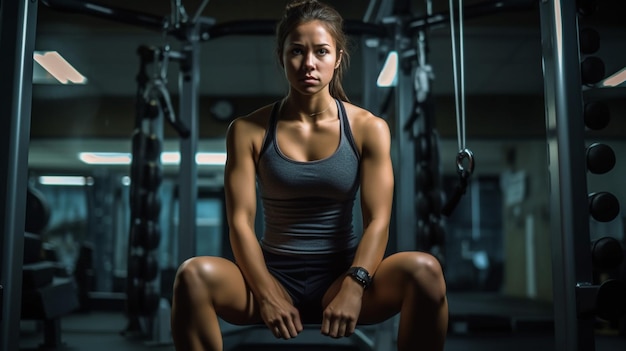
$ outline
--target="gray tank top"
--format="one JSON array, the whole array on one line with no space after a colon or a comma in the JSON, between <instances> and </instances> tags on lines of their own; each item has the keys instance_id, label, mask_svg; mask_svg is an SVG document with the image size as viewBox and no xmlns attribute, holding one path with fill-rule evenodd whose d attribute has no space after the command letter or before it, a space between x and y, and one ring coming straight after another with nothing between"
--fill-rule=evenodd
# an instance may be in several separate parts
<instances>
[{"instance_id":1,"label":"gray tank top","mask_svg":"<svg viewBox=\"0 0 626 351\"><path fill-rule=\"evenodd\" d=\"M338 148L330 157L305 163L290 159L282 153L276 141L276 127L280 102L274 104L257 165L257 179L259 192L263 205L265 230L261 239L263 249L272 253L284 255L316 255L336 253L354 249L357 244L357 238L353 231L352 214L355 197L360 183L359 168L360 157L355 144L343 103L336 99L339 112L340 128L340 139Z\"/></svg>"}]
</instances>

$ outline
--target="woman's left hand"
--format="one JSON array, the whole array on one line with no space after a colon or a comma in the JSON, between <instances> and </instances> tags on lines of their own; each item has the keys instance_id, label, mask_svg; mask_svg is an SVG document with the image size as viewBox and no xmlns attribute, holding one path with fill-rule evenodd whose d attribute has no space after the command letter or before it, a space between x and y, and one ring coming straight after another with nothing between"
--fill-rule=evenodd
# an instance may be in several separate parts
<instances>
[{"instance_id":1,"label":"woman's left hand","mask_svg":"<svg viewBox=\"0 0 626 351\"><path fill-rule=\"evenodd\" d=\"M325 309L323 312L322 320L321 333L334 338L348 337L354 333L361 309L363 291L363 287L349 277L341 284L341 288Z\"/></svg>"}]
</instances>

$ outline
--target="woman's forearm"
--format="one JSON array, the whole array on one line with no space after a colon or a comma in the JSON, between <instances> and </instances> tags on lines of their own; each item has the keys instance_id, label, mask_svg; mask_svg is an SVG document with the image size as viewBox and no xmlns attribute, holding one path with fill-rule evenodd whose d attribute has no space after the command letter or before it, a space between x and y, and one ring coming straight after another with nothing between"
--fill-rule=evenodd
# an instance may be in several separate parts
<instances>
[{"instance_id":1,"label":"woman's forearm","mask_svg":"<svg viewBox=\"0 0 626 351\"><path fill-rule=\"evenodd\" d=\"M383 223L378 223L372 221L365 227L353 261L353 266L363 267L372 275L374 274L379 264L383 259L388 241L388 226Z\"/></svg>"},{"instance_id":2,"label":"woman's forearm","mask_svg":"<svg viewBox=\"0 0 626 351\"><path fill-rule=\"evenodd\" d=\"M265 263L262 251L260 245L254 232L250 232L246 233L231 231L230 236L232 250L237 264L240 268L250 288L257 299L262 300L267 293L273 288L273 281Z\"/></svg>"}]
</instances>

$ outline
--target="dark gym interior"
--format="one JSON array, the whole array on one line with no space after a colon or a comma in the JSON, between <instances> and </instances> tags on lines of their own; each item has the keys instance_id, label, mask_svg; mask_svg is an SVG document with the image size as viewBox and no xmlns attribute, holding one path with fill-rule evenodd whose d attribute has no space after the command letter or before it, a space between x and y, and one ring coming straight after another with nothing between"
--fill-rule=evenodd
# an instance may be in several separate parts
<instances>
[{"instance_id":1,"label":"dark gym interior","mask_svg":"<svg viewBox=\"0 0 626 351\"><path fill-rule=\"evenodd\" d=\"M434 0L327 0L344 16L350 37L351 63L343 84L352 102L387 120L392 132L392 155L396 184L389 253L407 250L431 251L443 264L447 285L450 319L445 351L500 350L612 351L626 349L626 216L619 206L626 200L623 178L626 173L626 50L626 0L454 0L453 10L463 9L464 20L450 22L450 2ZM174 350L169 325L173 280L177 267L188 257L202 255L233 256L228 242L223 185L226 128L233 119L281 98L287 90L274 50L273 25L284 9L285 0L38 0L0 1L0 114L8 123L2 134L2 237L0 241L0 350ZM382 324L362 327L350 338L336 340L321 336L317 325L310 325L297 339L278 341L264 327L223 324L225 350L395 350L397 317ZM57 52L86 78L64 84L34 58ZM379 86L376 81L390 53L398 53L397 74L392 86ZM469 182L457 167L461 138L476 160ZM463 90L459 90L457 65L464 68ZM458 109L463 103L465 128L460 129Z\"/></svg>"}]
</instances>

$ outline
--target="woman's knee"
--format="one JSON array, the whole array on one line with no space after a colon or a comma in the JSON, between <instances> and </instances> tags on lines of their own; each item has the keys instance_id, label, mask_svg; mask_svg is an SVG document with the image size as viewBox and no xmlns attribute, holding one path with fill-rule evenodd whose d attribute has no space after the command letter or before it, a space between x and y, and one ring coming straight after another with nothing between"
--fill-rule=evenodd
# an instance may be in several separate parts
<instances>
[{"instance_id":1,"label":"woman's knee","mask_svg":"<svg viewBox=\"0 0 626 351\"><path fill-rule=\"evenodd\" d=\"M407 264L409 268L409 275L417 290L421 294L434 301L442 301L446 295L446 285L442 267L438 259L430 254L422 252L415 252L408 254L411 256L407 258Z\"/></svg>"},{"instance_id":2,"label":"woman's knee","mask_svg":"<svg viewBox=\"0 0 626 351\"><path fill-rule=\"evenodd\" d=\"M209 290L215 286L219 286L220 274L219 266L224 265L223 259L216 257L194 257L188 259L181 264L177 271L174 283L174 293L183 293L188 297L193 297L193 295L201 295L205 297Z\"/></svg>"}]
</instances>

